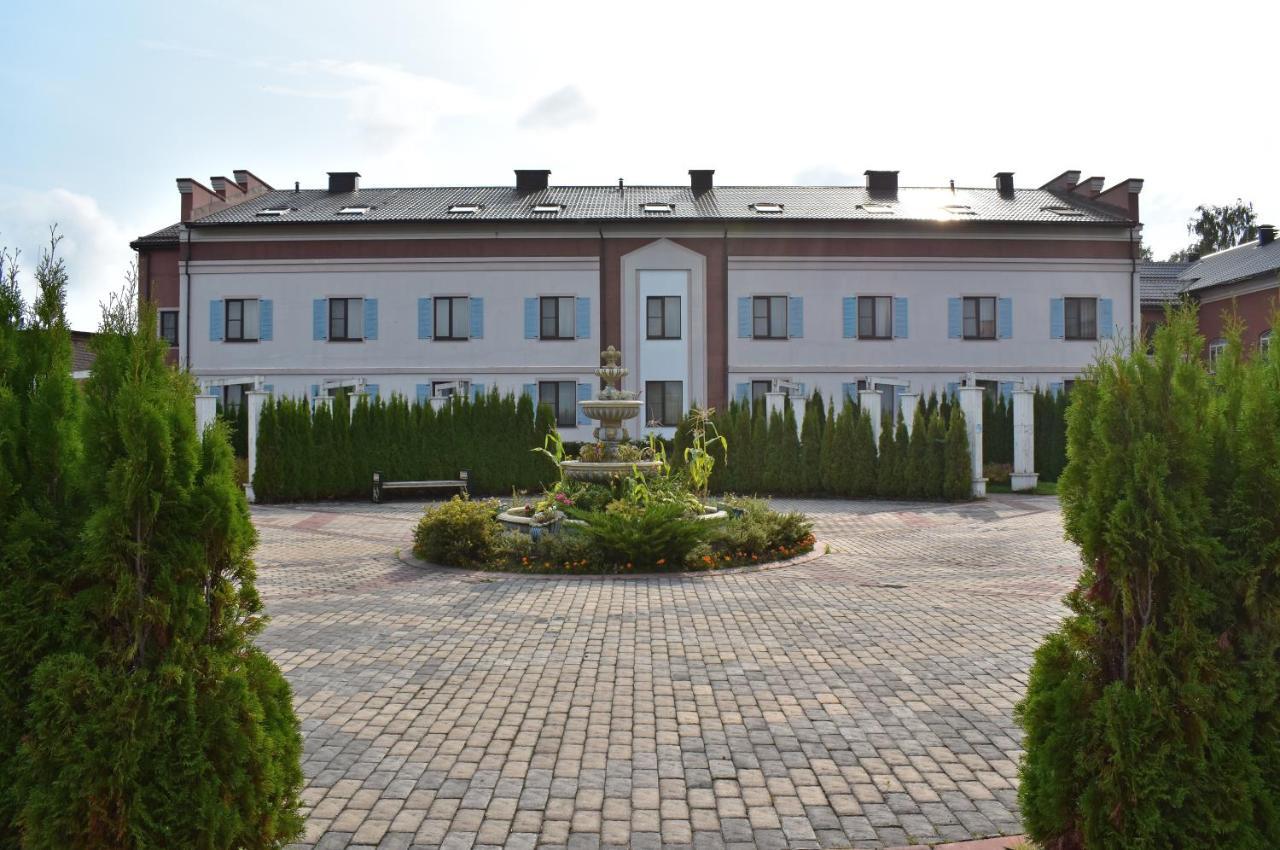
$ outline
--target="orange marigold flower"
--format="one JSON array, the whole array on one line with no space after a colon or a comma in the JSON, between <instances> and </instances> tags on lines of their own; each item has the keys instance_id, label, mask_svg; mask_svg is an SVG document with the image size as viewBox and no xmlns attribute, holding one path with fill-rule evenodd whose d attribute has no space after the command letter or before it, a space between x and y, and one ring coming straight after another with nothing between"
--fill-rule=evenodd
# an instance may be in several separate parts
<instances>
[{"instance_id":1,"label":"orange marigold flower","mask_svg":"<svg viewBox=\"0 0 1280 850\"><path fill-rule=\"evenodd\" d=\"M665 558L660 558L656 563L659 565L663 565L667 562Z\"/></svg>"}]
</instances>

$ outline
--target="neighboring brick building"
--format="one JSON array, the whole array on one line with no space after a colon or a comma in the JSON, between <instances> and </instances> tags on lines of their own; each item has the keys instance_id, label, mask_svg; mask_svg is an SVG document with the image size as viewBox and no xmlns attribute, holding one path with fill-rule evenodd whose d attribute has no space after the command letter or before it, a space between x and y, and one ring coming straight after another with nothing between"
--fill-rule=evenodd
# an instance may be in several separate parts
<instances>
[{"instance_id":1,"label":"neighboring brick building","mask_svg":"<svg viewBox=\"0 0 1280 850\"><path fill-rule=\"evenodd\" d=\"M331 173L327 189L275 190L246 170L203 184L180 179L181 222L137 240L142 297L157 303L175 356L205 385L222 386L233 404L245 380L260 380L276 392L310 396L342 381L365 381L371 392L417 397L489 389L532 393L558 408L565 428L575 428L574 402L592 390L599 350L617 345L631 371L626 387L646 394L649 417L671 422L693 401L719 406L784 380L802 394L820 388L830 399L871 380L885 391L890 410L900 390L945 390L971 371L1005 390L1018 380L1047 387L1071 379L1092 360L1098 340L1138 332L1139 180L1124 180L1104 192L1103 180L1068 171L1038 188L1016 188L1011 173L1000 173L989 188L899 186L897 171L869 171L867 187L714 186L712 170L694 170L682 186L552 186L546 170L524 170L510 187L360 188L357 173Z\"/></svg>"},{"instance_id":2,"label":"neighboring brick building","mask_svg":"<svg viewBox=\"0 0 1280 850\"><path fill-rule=\"evenodd\" d=\"M1200 302L1199 320L1200 332L1205 337L1208 356L1212 360L1224 344L1223 331L1227 316L1234 314L1243 322L1243 339L1246 349L1269 346L1272 334L1272 317L1280 303L1280 244L1276 240L1276 227L1262 224L1257 240L1206 256L1182 272L1179 277L1184 292Z\"/></svg>"}]
</instances>

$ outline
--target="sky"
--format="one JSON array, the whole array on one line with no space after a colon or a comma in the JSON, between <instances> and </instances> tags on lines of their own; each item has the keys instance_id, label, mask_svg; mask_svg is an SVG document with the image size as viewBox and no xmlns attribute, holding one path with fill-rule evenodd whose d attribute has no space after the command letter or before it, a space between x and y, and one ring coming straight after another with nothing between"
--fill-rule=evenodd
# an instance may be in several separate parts
<instances>
[{"instance_id":1,"label":"sky","mask_svg":"<svg viewBox=\"0 0 1280 850\"><path fill-rule=\"evenodd\" d=\"M119 289L132 258L128 241L178 220L177 177L207 178L245 167L275 186L323 187L327 171L358 170L365 186L511 185L515 168L550 168L552 184L682 184L690 168L714 168L721 184L862 184L865 169L899 170L902 185L992 185L995 171L1014 171L1017 185L1037 187L1068 168L1117 180L1140 176L1144 238L1159 259L1187 244L1186 222L1197 205L1252 201L1263 222L1280 224L1280 109L1275 90L1280 64L1280 3L956 3L664 2L377 2L62 3L8 0L6 52L0 72L0 246L20 250L26 286L54 223L71 276L67 309L74 328L92 331L107 293Z\"/></svg>"}]
</instances>

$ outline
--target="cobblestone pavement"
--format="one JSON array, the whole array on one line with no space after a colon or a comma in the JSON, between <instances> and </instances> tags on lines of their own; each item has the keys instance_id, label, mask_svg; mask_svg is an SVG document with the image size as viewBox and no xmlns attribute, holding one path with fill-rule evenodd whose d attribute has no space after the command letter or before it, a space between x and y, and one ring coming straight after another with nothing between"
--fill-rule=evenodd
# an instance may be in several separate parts
<instances>
[{"instance_id":1,"label":"cobblestone pavement","mask_svg":"<svg viewBox=\"0 0 1280 850\"><path fill-rule=\"evenodd\" d=\"M261 533L259 584L273 619L262 641L292 682L305 737L307 848L511 847L875 848L1018 832L1015 779L1019 736L1010 714L1024 687L1030 652L1063 613L1059 601L1077 576L1077 552L1063 540L1057 500L1043 497L994 497L983 504L951 506L824 501L778 502L810 513L833 553L808 564L749 574L621 579L552 579L412 568L398 561L421 503L256 506L252 514Z\"/></svg>"}]
</instances>

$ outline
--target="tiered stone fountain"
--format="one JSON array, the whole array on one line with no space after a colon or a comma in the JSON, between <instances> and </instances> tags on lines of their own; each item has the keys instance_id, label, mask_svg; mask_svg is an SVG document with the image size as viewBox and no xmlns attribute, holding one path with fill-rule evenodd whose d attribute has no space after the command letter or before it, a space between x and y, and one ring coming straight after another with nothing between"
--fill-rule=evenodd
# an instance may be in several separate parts
<instances>
[{"instance_id":1,"label":"tiered stone fountain","mask_svg":"<svg viewBox=\"0 0 1280 850\"><path fill-rule=\"evenodd\" d=\"M618 447L629 441L630 435L624 423L639 416L644 403L634 392L619 389L617 385L629 372L621 363L621 353L612 346L601 353L601 366L594 372L606 384L596 398L579 402L582 412L590 419L599 423L592 432L603 447L603 458L597 461L569 460L561 462L560 467L567 478L588 481L606 481L638 472L643 475L652 475L660 469L661 463L655 460L627 461L618 459Z\"/></svg>"}]
</instances>

